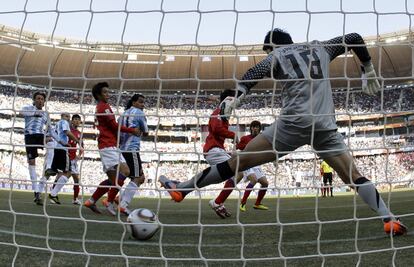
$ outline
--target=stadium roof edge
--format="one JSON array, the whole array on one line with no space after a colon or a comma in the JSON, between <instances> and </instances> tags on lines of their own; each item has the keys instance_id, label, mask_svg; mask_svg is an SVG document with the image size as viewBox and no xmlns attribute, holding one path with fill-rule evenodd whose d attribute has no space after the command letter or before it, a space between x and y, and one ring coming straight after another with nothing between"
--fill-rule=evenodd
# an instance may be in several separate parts
<instances>
[{"instance_id":1,"label":"stadium roof edge","mask_svg":"<svg viewBox=\"0 0 414 267\"><path fill-rule=\"evenodd\" d=\"M31 32L0 24L0 37L4 43L6 39L11 40L10 44L39 45L54 47L71 50L86 51L97 53L135 54L158 55L163 55L186 56L190 55L209 56L235 56L252 55L258 56L266 54L262 50L262 44L237 45L233 44L205 45L183 44L169 44L165 45L137 43L121 43L94 41L88 41L55 36ZM411 40L414 35L411 29L401 30L401 31L386 33L376 36L363 37L368 44L373 45L376 43L382 45L399 41Z\"/></svg>"}]
</instances>

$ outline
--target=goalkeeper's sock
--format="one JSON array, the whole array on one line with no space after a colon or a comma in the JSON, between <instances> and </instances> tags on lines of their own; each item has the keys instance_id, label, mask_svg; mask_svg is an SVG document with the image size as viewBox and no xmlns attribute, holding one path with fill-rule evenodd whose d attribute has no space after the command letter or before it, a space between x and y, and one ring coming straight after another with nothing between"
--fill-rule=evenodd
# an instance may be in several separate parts
<instances>
[{"instance_id":1,"label":"goalkeeper's sock","mask_svg":"<svg viewBox=\"0 0 414 267\"><path fill-rule=\"evenodd\" d=\"M32 184L32 189L34 192L38 192L37 184L37 180L36 167L35 165L29 165L28 168L30 177Z\"/></svg>"},{"instance_id":2,"label":"goalkeeper's sock","mask_svg":"<svg viewBox=\"0 0 414 267\"><path fill-rule=\"evenodd\" d=\"M259 191L256 201L255 205L260 205L267 191L267 187L261 187L261 189Z\"/></svg>"},{"instance_id":3,"label":"goalkeeper's sock","mask_svg":"<svg viewBox=\"0 0 414 267\"><path fill-rule=\"evenodd\" d=\"M249 182L249 183L246 188L242 199L241 202L241 204L246 204L248 198L251 192L253 187L254 187L254 184L253 184Z\"/></svg>"},{"instance_id":4,"label":"goalkeeper's sock","mask_svg":"<svg viewBox=\"0 0 414 267\"><path fill-rule=\"evenodd\" d=\"M104 186L108 186L112 185L112 182L108 179L105 180L99 184L98 188L96 189L91 198L95 204L105 193L107 193L108 192L110 188L108 187L101 187Z\"/></svg>"},{"instance_id":5,"label":"goalkeeper's sock","mask_svg":"<svg viewBox=\"0 0 414 267\"><path fill-rule=\"evenodd\" d=\"M232 192L235 185L232 179L228 179L230 180L227 180L224 186L224 189L223 189L215 200L215 203L220 205L221 204L225 202L225 201Z\"/></svg>"},{"instance_id":6,"label":"goalkeeper's sock","mask_svg":"<svg viewBox=\"0 0 414 267\"><path fill-rule=\"evenodd\" d=\"M75 184L73 187L73 192L74 190L73 196L73 200L76 200L78 198L80 190L80 188L78 184Z\"/></svg>"},{"instance_id":7,"label":"goalkeeper's sock","mask_svg":"<svg viewBox=\"0 0 414 267\"><path fill-rule=\"evenodd\" d=\"M121 205L119 206L126 207L127 207L133 198L139 186L133 181L130 181L128 185L127 185L125 189L122 193L121 198Z\"/></svg>"},{"instance_id":8,"label":"goalkeeper's sock","mask_svg":"<svg viewBox=\"0 0 414 267\"><path fill-rule=\"evenodd\" d=\"M66 183L68 180L68 178L66 176L62 175L58 178L56 185L55 183L55 187L51 190L51 194L53 197L57 196L57 195Z\"/></svg>"},{"instance_id":9,"label":"goalkeeper's sock","mask_svg":"<svg viewBox=\"0 0 414 267\"><path fill-rule=\"evenodd\" d=\"M193 189L197 186L198 188L202 188L211 184L214 184L222 182L233 177L235 173L230 167L227 161L214 165L207 168L203 171L195 176L191 179L187 181L177 184L177 189Z\"/></svg>"},{"instance_id":10,"label":"goalkeeper's sock","mask_svg":"<svg viewBox=\"0 0 414 267\"><path fill-rule=\"evenodd\" d=\"M364 177L360 177L354 182L357 186L357 189L358 193L364 201L372 210L378 213L378 215L382 216L386 218L393 217L393 215L386 206L383 200L376 189L374 185L371 181Z\"/></svg>"}]
</instances>

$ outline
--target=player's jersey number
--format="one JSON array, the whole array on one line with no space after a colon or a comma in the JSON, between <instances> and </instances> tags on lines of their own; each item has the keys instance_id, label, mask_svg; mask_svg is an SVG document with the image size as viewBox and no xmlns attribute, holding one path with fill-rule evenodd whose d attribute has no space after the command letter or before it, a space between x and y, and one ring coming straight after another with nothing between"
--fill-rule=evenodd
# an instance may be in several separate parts
<instances>
[{"instance_id":1,"label":"player's jersey number","mask_svg":"<svg viewBox=\"0 0 414 267\"><path fill-rule=\"evenodd\" d=\"M310 58L311 50L307 50L300 53L299 54L300 58L305 62L306 70L309 66L310 68L310 77L313 79L321 79L323 78L323 74L320 62L320 60L315 50L312 50L312 57ZM284 56L290 61L298 79L304 79L305 77L303 72L301 68L301 65L303 66L303 62L300 66L297 58L298 54L297 54L288 54Z\"/></svg>"}]
</instances>

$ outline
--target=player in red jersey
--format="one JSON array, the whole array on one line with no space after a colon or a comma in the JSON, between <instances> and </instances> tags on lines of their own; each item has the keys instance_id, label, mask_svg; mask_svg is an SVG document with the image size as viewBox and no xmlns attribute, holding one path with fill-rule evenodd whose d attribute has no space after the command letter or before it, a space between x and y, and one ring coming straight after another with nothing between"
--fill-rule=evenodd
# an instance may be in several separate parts
<instances>
[{"instance_id":1,"label":"player in red jersey","mask_svg":"<svg viewBox=\"0 0 414 267\"><path fill-rule=\"evenodd\" d=\"M262 210L268 210L268 207L264 206L261 202L267 190L268 182L266 178L260 168L256 166L247 170L241 173L244 175L238 175L236 182L239 183L243 178L250 181L247 187L242 200L241 199L240 211L246 211L246 207L245 205L252 189L258 181L262 185L262 189L259 192L254 208ZM250 125L250 130L251 134L242 137L235 147L242 151L250 141L261 132L261 123L258 121L252 121ZM226 181L224 188L219 195L215 200L210 201L210 205L214 210L214 204L223 204L233 190L235 186L233 179L230 179ZM224 216L219 212L215 210L217 215L222 218L229 217L230 212L226 211L228 216Z\"/></svg>"},{"instance_id":2,"label":"player in red jersey","mask_svg":"<svg viewBox=\"0 0 414 267\"><path fill-rule=\"evenodd\" d=\"M229 124L228 119L228 115L225 115L223 108L219 105L213 112L210 117L208 127L209 133L206 139L206 142L203 148L203 153L204 151L206 161L212 166L220 163L226 161L232 157L228 153L224 148L224 143L225 139L236 139L236 134L233 132L228 130ZM232 189L224 189L215 200L211 200L209 203L210 207L214 210L219 217L224 218L232 216L227 210L223 204L232 191ZM227 89L221 93L220 98L221 104L228 97L233 97L236 91ZM225 182L224 188L234 188L234 184L233 179L230 179Z\"/></svg>"},{"instance_id":3,"label":"player in red jersey","mask_svg":"<svg viewBox=\"0 0 414 267\"><path fill-rule=\"evenodd\" d=\"M73 192L73 199L72 204L77 205L81 205L81 201L78 198L80 189L79 186L79 174L78 161L82 155L83 153L83 142L80 142L80 147L78 155L77 154L78 148L77 150L77 145L74 141L69 141L69 146L71 147L69 150L69 156L71 167L71 175L74 181ZM74 136L78 138L78 140L81 140L81 133L78 129L82 122L81 118L78 114L74 114L72 117L71 122L71 129L70 129Z\"/></svg>"},{"instance_id":4,"label":"player in red jersey","mask_svg":"<svg viewBox=\"0 0 414 267\"><path fill-rule=\"evenodd\" d=\"M142 132L137 128L129 128L118 124L115 119L112 109L108 103L109 95L108 83L104 82L95 84L92 90L93 97L98 101L95 112L96 116L96 125L99 131L98 140L98 147L104 171L107 175L108 179L104 180L95 191L91 197L83 204L96 213L101 213L95 204L104 194L108 192L111 186L119 186L119 181L122 181L129 176L130 171L123 156L117 148L117 140L119 135L119 131L139 136ZM115 215L115 209L110 202L106 209L113 215Z\"/></svg>"},{"instance_id":5,"label":"player in red jersey","mask_svg":"<svg viewBox=\"0 0 414 267\"><path fill-rule=\"evenodd\" d=\"M254 187L258 181L262 187L259 192L254 206L253 207L254 209L263 210L268 210L268 207L261 203L267 191L268 183L267 179L259 166L255 166L243 172L244 176L244 179L250 181L246 188L245 192L241 201L240 208L241 211L246 211L246 203L249 196L251 192L253 187ZM236 147L236 148L240 150L244 150L247 144L257 136L261 131L261 123L258 121L252 121L249 127L250 131L250 134L242 137Z\"/></svg>"}]
</instances>

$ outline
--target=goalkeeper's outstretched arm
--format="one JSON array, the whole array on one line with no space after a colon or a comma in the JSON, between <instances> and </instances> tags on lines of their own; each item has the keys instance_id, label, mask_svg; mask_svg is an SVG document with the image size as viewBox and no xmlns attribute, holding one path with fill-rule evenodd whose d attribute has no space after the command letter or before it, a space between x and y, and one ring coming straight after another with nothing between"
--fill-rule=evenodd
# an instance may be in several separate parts
<instances>
[{"instance_id":1,"label":"goalkeeper's outstretched arm","mask_svg":"<svg viewBox=\"0 0 414 267\"><path fill-rule=\"evenodd\" d=\"M369 95L374 95L379 91L380 87L374 67L371 61L371 57L363 39L358 33L351 33L343 36L339 36L334 38L327 41L321 42L325 45L325 48L330 57L331 61L340 55L344 54L348 49L353 51L359 59L363 66L364 73L362 78L363 80L362 91Z\"/></svg>"}]
</instances>

